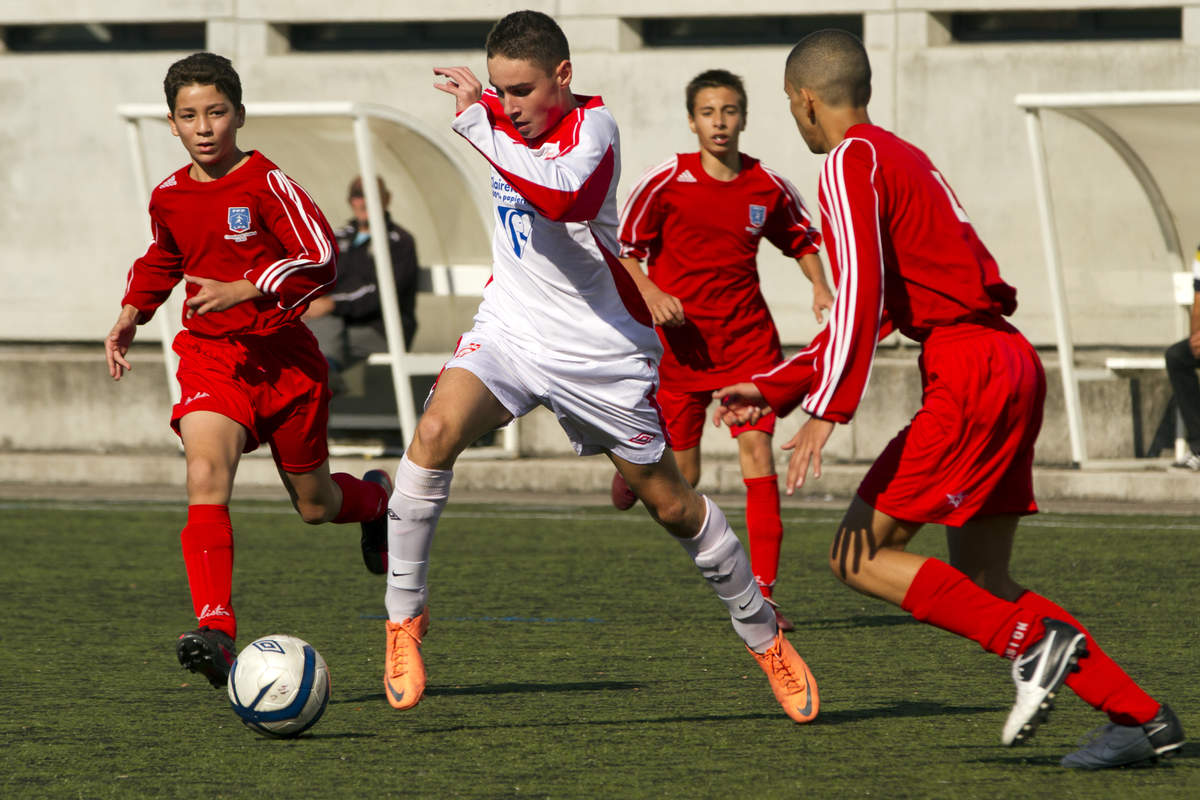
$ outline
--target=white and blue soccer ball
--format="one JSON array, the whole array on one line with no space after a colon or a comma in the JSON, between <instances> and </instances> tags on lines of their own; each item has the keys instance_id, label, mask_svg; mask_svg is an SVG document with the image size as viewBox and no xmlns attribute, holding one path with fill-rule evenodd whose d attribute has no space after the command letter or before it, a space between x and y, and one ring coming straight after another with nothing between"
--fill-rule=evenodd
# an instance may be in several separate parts
<instances>
[{"instance_id":1,"label":"white and blue soccer ball","mask_svg":"<svg viewBox=\"0 0 1200 800\"><path fill-rule=\"evenodd\" d=\"M287 635L271 635L254 640L240 652L231 668L227 689L232 708L246 726L263 735L275 737L294 737L309 729L321 718L329 699L331 686L328 668L322 656L308 643L296 637Z\"/></svg>"}]
</instances>

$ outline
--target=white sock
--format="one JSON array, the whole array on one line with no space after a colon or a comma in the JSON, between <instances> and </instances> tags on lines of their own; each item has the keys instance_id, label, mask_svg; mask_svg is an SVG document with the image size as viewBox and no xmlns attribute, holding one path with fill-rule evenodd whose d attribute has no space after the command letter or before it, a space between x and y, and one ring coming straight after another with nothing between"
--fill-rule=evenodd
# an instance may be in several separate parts
<instances>
[{"instance_id":1,"label":"white sock","mask_svg":"<svg viewBox=\"0 0 1200 800\"><path fill-rule=\"evenodd\" d=\"M764 599L753 574L747 554L719 508L708 498L704 496L707 512L705 520L698 534L692 538L679 540L711 587L728 608L734 629L749 648L759 653L766 652L778 632L774 610Z\"/></svg>"},{"instance_id":2,"label":"white sock","mask_svg":"<svg viewBox=\"0 0 1200 800\"><path fill-rule=\"evenodd\" d=\"M419 615L429 600L426 579L431 544L439 517L448 499L453 470L426 469L410 461L406 453L397 469L394 488L388 507L388 573L385 601L389 619L394 623Z\"/></svg>"}]
</instances>

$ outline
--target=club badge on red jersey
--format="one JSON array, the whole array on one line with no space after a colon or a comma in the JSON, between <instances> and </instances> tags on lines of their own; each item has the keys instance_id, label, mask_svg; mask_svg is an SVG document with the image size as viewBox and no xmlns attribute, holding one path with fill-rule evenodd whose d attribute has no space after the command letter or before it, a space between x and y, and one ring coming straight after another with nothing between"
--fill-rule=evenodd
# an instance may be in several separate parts
<instances>
[{"instance_id":1,"label":"club badge on red jersey","mask_svg":"<svg viewBox=\"0 0 1200 800\"><path fill-rule=\"evenodd\" d=\"M766 220L766 206L757 204L749 204L749 218L752 226L758 228L762 227Z\"/></svg>"},{"instance_id":2,"label":"club badge on red jersey","mask_svg":"<svg viewBox=\"0 0 1200 800\"><path fill-rule=\"evenodd\" d=\"M223 238L241 242L246 241L249 237L254 236L257 232L251 230L251 219L249 207L228 207L227 212L228 227L232 233Z\"/></svg>"}]
</instances>

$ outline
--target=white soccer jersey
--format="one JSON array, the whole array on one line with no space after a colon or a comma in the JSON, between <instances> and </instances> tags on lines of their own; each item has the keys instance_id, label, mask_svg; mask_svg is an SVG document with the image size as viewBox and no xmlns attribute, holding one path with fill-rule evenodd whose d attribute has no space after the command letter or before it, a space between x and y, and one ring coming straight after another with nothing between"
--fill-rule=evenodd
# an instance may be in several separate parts
<instances>
[{"instance_id":1,"label":"white soccer jersey","mask_svg":"<svg viewBox=\"0 0 1200 800\"><path fill-rule=\"evenodd\" d=\"M489 88L480 100L458 115L452 127L486 157L492 165L491 187L496 217L493 241L493 273L476 316L476 324L502 333L506 340L524 351L570 361L619 359L642 355L658 360L662 351L648 310L635 284L616 257L618 213L615 197L620 168L618 126L599 97L578 97L579 106L535 142L527 143L506 115L497 94Z\"/></svg>"}]
</instances>

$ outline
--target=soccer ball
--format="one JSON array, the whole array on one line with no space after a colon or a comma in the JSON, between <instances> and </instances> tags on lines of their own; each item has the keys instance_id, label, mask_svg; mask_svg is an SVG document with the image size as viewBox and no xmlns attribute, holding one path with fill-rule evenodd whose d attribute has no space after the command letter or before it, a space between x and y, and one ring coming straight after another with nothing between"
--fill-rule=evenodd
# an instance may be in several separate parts
<instances>
[{"instance_id":1,"label":"soccer ball","mask_svg":"<svg viewBox=\"0 0 1200 800\"><path fill-rule=\"evenodd\" d=\"M232 708L246 726L263 735L275 737L294 737L307 730L319 720L325 710L330 694L331 683L327 666L321 655L310 645L299 638L287 635L273 635L254 640L240 652L231 668L228 680L228 694Z\"/></svg>"}]
</instances>

